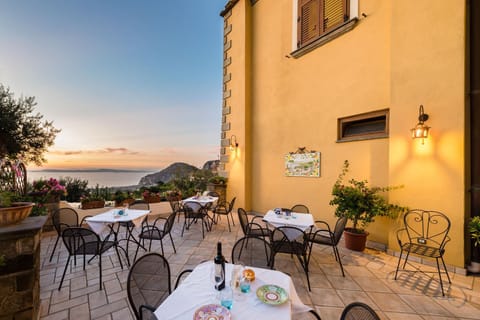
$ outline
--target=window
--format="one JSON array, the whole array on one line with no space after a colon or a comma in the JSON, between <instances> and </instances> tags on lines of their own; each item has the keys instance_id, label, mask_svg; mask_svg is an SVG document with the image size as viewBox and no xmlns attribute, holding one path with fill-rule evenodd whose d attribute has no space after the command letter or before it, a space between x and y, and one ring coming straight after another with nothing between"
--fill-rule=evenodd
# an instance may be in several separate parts
<instances>
[{"instance_id":1,"label":"window","mask_svg":"<svg viewBox=\"0 0 480 320\"><path fill-rule=\"evenodd\" d=\"M347 21L349 18L349 0L298 0L298 22L297 26L298 30L297 41L297 48L302 47L318 38L324 34Z\"/></svg>"},{"instance_id":2,"label":"window","mask_svg":"<svg viewBox=\"0 0 480 320\"><path fill-rule=\"evenodd\" d=\"M341 142L359 140L382 138L388 137L389 110L387 109L341 118L338 119L338 133L337 142Z\"/></svg>"},{"instance_id":3,"label":"window","mask_svg":"<svg viewBox=\"0 0 480 320\"><path fill-rule=\"evenodd\" d=\"M355 25L358 19L358 0L294 0L294 16L296 21L295 26L293 49L292 56L296 58L352 29Z\"/></svg>"}]
</instances>

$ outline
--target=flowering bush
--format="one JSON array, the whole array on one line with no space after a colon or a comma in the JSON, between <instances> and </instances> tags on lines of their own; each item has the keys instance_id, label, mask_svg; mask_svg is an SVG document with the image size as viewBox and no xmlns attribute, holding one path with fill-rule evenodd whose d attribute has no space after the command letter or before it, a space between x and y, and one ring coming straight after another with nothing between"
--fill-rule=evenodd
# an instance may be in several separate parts
<instances>
[{"instance_id":1,"label":"flowering bush","mask_svg":"<svg viewBox=\"0 0 480 320\"><path fill-rule=\"evenodd\" d=\"M144 190L142 194L142 195L144 198L151 197L161 197L162 195L161 193L157 192L153 192L149 190Z\"/></svg>"},{"instance_id":2,"label":"flowering bush","mask_svg":"<svg viewBox=\"0 0 480 320\"><path fill-rule=\"evenodd\" d=\"M67 194L65 186L61 185L57 179L51 178L49 180L45 180L41 179L33 182L32 184L33 192L36 195L52 196L55 197L64 196Z\"/></svg>"}]
</instances>

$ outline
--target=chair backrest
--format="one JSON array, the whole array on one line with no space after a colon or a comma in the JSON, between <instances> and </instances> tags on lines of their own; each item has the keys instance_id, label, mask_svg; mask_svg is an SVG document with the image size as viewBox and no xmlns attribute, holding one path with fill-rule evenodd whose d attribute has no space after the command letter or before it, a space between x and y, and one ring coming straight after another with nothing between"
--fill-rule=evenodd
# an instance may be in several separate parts
<instances>
[{"instance_id":1,"label":"chair backrest","mask_svg":"<svg viewBox=\"0 0 480 320\"><path fill-rule=\"evenodd\" d=\"M232 250L231 257L233 264L241 262L243 265L264 268L272 268L272 249L270 244L262 238L258 237L251 236L247 236L237 240Z\"/></svg>"},{"instance_id":2,"label":"chair backrest","mask_svg":"<svg viewBox=\"0 0 480 320\"><path fill-rule=\"evenodd\" d=\"M172 212L174 212L178 213L182 211L182 205L181 201L171 201L169 202L172 210Z\"/></svg>"},{"instance_id":3,"label":"chair backrest","mask_svg":"<svg viewBox=\"0 0 480 320\"><path fill-rule=\"evenodd\" d=\"M150 204L143 200L136 200L130 204L129 205L129 209L142 210L150 210Z\"/></svg>"},{"instance_id":4,"label":"chair backrest","mask_svg":"<svg viewBox=\"0 0 480 320\"><path fill-rule=\"evenodd\" d=\"M204 209L204 208L200 203L192 201L188 201L183 204L183 207L186 215L188 216L195 215L203 213Z\"/></svg>"},{"instance_id":5,"label":"chair backrest","mask_svg":"<svg viewBox=\"0 0 480 320\"><path fill-rule=\"evenodd\" d=\"M308 247L308 243L309 243L307 234L302 230L296 227L290 226L281 226L283 227L278 227L273 230L271 238L271 242L272 248L274 252L290 253L297 254L306 254Z\"/></svg>"},{"instance_id":6,"label":"chair backrest","mask_svg":"<svg viewBox=\"0 0 480 320\"><path fill-rule=\"evenodd\" d=\"M249 222L247 213L243 208L239 208L238 207L237 212L241 227L245 236L246 235L248 234L247 226Z\"/></svg>"},{"instance_id":7,"label":"chair backrest","mask_svg":"<svg viewBox=\"0 0 480 320\"><path fill-rule=\"evenodd\" d=\"M302 204L296 204L290 209L292 212L301 213L309 213L309 211L308 207Z\"/></svg>"},{"instance_id":8,"label":"chair backrest","mask_svg":"<svg viewBox=\"0 0 480 320\"><path fill-rule=\"evenodd\" d=\"M165 223L163 228L164 234L170 233L174 224L176 215L176 212L174 212L170 214Z\"/></svg>"},{"instance_id":9,"label":"chair backrest","mask_svg":"<svg viewBox=\"0 0 480 320\"><path fill-rule=\"evenodd\" d=\"M448 217L444 214L440 212L414 209L407 212L404 217L404 225L410 242L420 243L428 246L439 247L443 246L447 238L451 223Z\"/></svg>"},{"instance_id":10,"label":"chair backrest","mask_svg":"<svg viewBox=\"0 0 480 320\"><path fill-rule=\"evenodd\" d=\"M231 212L233 210L236 199L236 197L232 197L234 198L232 199L229 205L228 212Z\"/></svg>"},{"instance_id":11,"label":"chair backrest","mask_svg":"<svg viewBox=\"0 0 480 320\"><path fill-rule=\"evenodd\" d=\"M345 217L341 217L337 220L334 231L333 230L334 236L334 245L337 245L339 242L341 238L345 228L346 224L348 220L347 217L343 216Z\"/></svg>"},{"instance_id":12,"label":"chair backrest","mask_svg":"<svg viewBox=\"0 0 480 320\"><path fill-rule=\"evenodd\" d=\"M353 302L346 306L341 315L340 320L355 320L359 319L366 320L380 320L380 317L376 313L371 307L364 303L358 302Z\"/></svg>"},{"instance_id":13,"label":"chair backrest","mask_svg":"<svg viewBox=\"0 0 480 320\"><path fill-rule=\"evenodd\" d=\"M78 227L68 227L63 230L62 235L62 239L66 248L70 255L98 254L101 250L102 242L97 234L93 231L89 229Z\"/></svg>"},{"instance_id":14,"label":"chair backrest","mask_svg":"<svg viewBox=\"0 0 480 320\"><path fill-rule=\"evenodd\" d=\"M72 208L59 208L53 212L52 217L52 223L59 236L61 236L63 231L68 227L77 227L79 222L78 219L78 215L76 211Z\"/></svg>"},{"instance_id":15,"label":"chair backrest","mask_svg":"<svg viewBox=\"0 0 480 320\"><path fill-rule=\"evenodd\" d=\"M166 258L157 253L148 253L139 258L130 269L127 279L127 289L128 299L137 319L146 319L140 316L140 306L147 305L156 308L171 294L171 276L169 264Z\"/></svg>"}]
</instances>

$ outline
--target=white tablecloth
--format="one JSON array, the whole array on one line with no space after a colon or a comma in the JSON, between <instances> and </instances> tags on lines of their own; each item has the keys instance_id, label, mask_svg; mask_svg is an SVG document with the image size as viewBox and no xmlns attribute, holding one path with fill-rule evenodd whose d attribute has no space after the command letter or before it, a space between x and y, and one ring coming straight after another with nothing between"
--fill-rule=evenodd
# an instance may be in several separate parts
<instances>
[{"instance_id":1,"label":"white tablecloth","mask_svg":"<svg viewBox=\"0 0 480 320\"><path fill-rule=\"evenodd\" d=\"M203 195L198 197L195 196L185 199L182 201L183 203L188 202L196 202L204 206L208 203L215 203L218 199L218 197L204 196Z\"/></svg>"},{"instance_id":2,"label":"white tablecloth","mask_svg":"<svg viewBox=\"0 0 480 320\"><path fill-rule=\"evenodd\" d=\"M128 210L120 209L112 209L104 213L95 216L86 218L86 221L90 227L95 233L100 234L110 225L114 223L122 222L126 222L130 221L136 226L140 225L143 220L143 217L151 212L148 210L144 210L126 209ZM118 210L122 210L126 211L126 214L118 215Z\"/></svg>"},{"instance_id":3,"label":"white tablecloth","mask_svg":"<svg viewBox=\"0 0 480 320\"><path fill-rule=\"evenodd\" d=\"M275 227L287 226L291 226L296 227L304 231L310 227L314 225L314 220L312 214L306 213L298 213L292 212L290 217L283 215L276 215L273 210L269 210L262 219Z\"/></svg>"},{"instance_id":4,"label":"white tablecloth","mask_svg":"<svg viewBox=\"0 0 480 320\"><path fill-rule=\"evenodd\" d=\"M302 303L297 294L291 278L287 275L281 272L267 269L257 268L251 268L255 270L256 278L251 285L251 291L240 299L235 297L231 311L233 319L280 320L290 320L293 313L299 313L308 312L311 308ZM181 284L155 311L155 315L160 319L180 319L191 320L196 310L203 305L214 303L219 305L219 301L216 298L217 292L214 288L214 284L211 277L212 262L206 262L197 266L194 270ZM256 289L265 284L274 284L283 288L289 293L289 300L281 305L273 306L262 303L256 296ZM226 283L229 284L231 279L232 264L226 264ZM237 295L242 295L239 291Z\"/></svg>"}]
</instances>

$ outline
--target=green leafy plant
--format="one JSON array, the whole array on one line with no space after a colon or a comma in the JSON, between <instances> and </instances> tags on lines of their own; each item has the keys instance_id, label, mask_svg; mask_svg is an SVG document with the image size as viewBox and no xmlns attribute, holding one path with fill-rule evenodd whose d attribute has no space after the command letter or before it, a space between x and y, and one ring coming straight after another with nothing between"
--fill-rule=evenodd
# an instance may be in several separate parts
<instances>
[{"instance_id":1,"label":"green leafy plant","mask_svg":"<svg viewBox=\"0 0 480 320\"><path fill-rule=\"evenodd\" d=\"M214 177L210 177L208 181L209 183L218 184L226 184L228 180L228 178L220 176L212 176Z\"/></svg>"},{"instance_id":2,"label":"green leafy plant","mask_svg":"<svg viewBox=\"0 0 480 320\"><path fill-rule=\"evenodd\" d=\"M475 240L474 243L474 244L476 247L480 245L480 216L474 216L469 222L468 228L471 238Z\"/></svg>"},{"instance_id":3,"label":"green leafy plant","mask_svg":"<svg viewBox=\"0 0 480 320\"><path fill-rule=\"evenodd\" d=\"M35 97L22 97L15 99L13 94L8 87L0 84L0 158L21 159L24 163L33 162L39 165L45 161L43 155L54 142L56 135L61 131L54 127L52 122L44 120L42 115L33 112L36 105Z\"/></svg>"},{"instance_id":4,"label":"green leafy plant","mask_svg":"<svg viewBox=\"0 0 480 320\"><path fill-rule=\"evenodd\" d=\"M349 168L349 161L345 160L342 170L332 189L332 193L333 197L329 205L336 206L335 213L336 217L345 216L353 222L353 232L360 233L365 233L364 229L369 223L373 222L376 216L388 216L393 218L406 211L409 208L389 203L380 193L400 188L403 186L387 187L370 187L367 180L360 180L351 179L346 182L344 180Z\"/></svg>"},{"instance_id":5,"label":"green leafy plant","mask_svg":"<svg viewBox=\"0 0 480 320\"><path fill-rule=\"evenodd\" d=\"M11 203L16 201L16 197L15 193L8 191L2 191L4 192L0 192L0 207L9 207L13 204Z\"/></svg>"}]
</instances>

